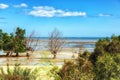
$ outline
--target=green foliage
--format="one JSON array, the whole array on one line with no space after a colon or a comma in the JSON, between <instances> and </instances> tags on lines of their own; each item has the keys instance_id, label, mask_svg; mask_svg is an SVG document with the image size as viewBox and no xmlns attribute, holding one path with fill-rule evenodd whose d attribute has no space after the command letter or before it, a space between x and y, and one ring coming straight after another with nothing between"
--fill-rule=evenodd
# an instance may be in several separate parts
<instances>
[{"instance_id":1,"label":"green foliage","mask_svg":"<svg viewBox=\"0 0 120 80\"><path fill-rule=\"evenodd\" d=\"M21 52L25 52L26 50L26 44L25 46L26 42L25 35L25 30L22 29L18 27L17 29L16 29L14 42L15 46L14 45L15 51L16 53Z\"/></svg>"},{"instance_id":2,"label":"green foliage","mask_svg":"<svg viewBox=\"0 0 120 80\"><path fill-rule=\"evenodd\" d=\"M96 47L93 53L90 54L90 53L86 51L82 54L79 54L79 55L76 62L66 62L62 68L58 73L58 74L61 78L61 80L119 80L120 78L120 36L113 36L110 38L101 39L96 43Z\"/></svg>"},{"instance_id":3,"label":"green foliage","mask_svg":"<svg viewBox=\"0 0 120 80\"><path fill-rule=\"evenodd\" d=\"M2 39L2 30L0 28L0 51L2 48L2 42L3 44Z\"/></svg>"},{"instance_id":4,"label":"green foliage","mask_svg":"<svg viewBox=\"0 0 120 80\"><path fill-rule=\"evenodd\" d=\"M116 54L114 53L120 53L120 36L112 36L112 40L111 41L107 47L106 51L112 54L112 53Z\"/></svg>"},{"instance_id":5,"label":"green foliage","mask_svg":"<svg viewBox=\"0 0 120 80\"><path fill-rule=\"evenodd\" d=\"M91 56L90 52L86 51L82 54L79 54L78 57L77 62L79 73L79 75L80 79L78 80L93 80L94 77L93 66L90 60L89 61L90 54Z\"/></svg>"},{"instance_id":6,"label":"green foliage","mask_svg":"<svg viewBox=\"0 0 120 80\"><path fill-rule=\"evenodd\" d=\"M103 54L106 50L106 48L109 44L110 43L110 39L108 38L103 39L98 40L98 42L96 44L95 53L99 55Z\"/></svg>"},{"instance_id":7,"label":"green foliage","mask_svg":"<svg viewBox=\"0 0 120 80\"><path fill-rule=\"evenodd\" d=\"M3 49L5 51L11 51L16 53L16 56L18 56L18 53L21 52L25 52L26 50L26 41L25 34L25 30L22 29L18 27L17 26L15 34L11 33L10 34L6 33L3 33L1 29L0 32L0 49Z\"/></svg>"},{"instance_id":8,"label":"green foliage","mask_svg":"<svg viewBox=\"0 0 120 80\"><path fill-rule=\"evenodd\" d=\"M77 68L77 66L78 65L74 64L74 62L68 61L67 63L66 61L62 68L58 73L58 75L62 78L59 80L78 80L79 78L78 74L79 76L78 72L79 72Z\"/></svg>"},{"instance_id":9,"label":"green foliage","mask_svg":"<svg viewBox=\"0 0 120 80\"><path fill-rule=\"evenodd\" d=\"M114 35L110 38L101 39L96 43L96 47L93 53L93 55L92 53L90 58L93 64L95 65L95 64L98 59L97 60L98 56L105 55L107 53L108 54L112 54L110 55L115 54L113 55L120 53L120 36L114 36Z\"/></svg>"},{"instance_id":10,"label":"green foliage","mask_svg":"<svg viewBox=\"0 0 120 80\"><path fill-rule=\"evenodd\" d=\"M94 79L95 80L119 80L120 78L120 54L115 55L117 56L108 54L106 55L100 56L98 57L98 61L96 63L96 67L94 67L94 71L96 75Z\"/></svg>"},{"instance_id":11,"label":"green foliage","mask_svg":"<svg viewBox=\"0 0 120 80\"><path fill-rule=\"evenodd\" d=\"M93 70L95 74L94 80L119 80L120 78L120 36L114 36L114 35L110 38L101 39L96 43L96 47L94 53L91 54L90 59L94 66L93 68L94 68Z\"/></svg>"},{"instance_id":12,"label":"green foliage","mask_svg":"<svg viewBox=\"0 0 120 80\"><path fill-rule=\"evenodd\" d=\"M78 56L78 60L80 58L89 59L89 57L91 53L87 51L86 50L83 54L79 54Z\"/></svg>"},{"instance_id":13,"label":"green foliage","mask_svg":"<svg viewBox=\"0 0 120 80\"><path fill-rule=\"evenodd\" d=\"M12 36L10 34L10 37L7 33L3 33L2 36L3 45L2 43L3 50L8 51L13 50L14 45L13 44L13 39L11 38Z\"/></svg>"},{"instance_id":14,"label":"green foliage","mask_svg":"<svg viewBox=\"0 0 120 80\"><path fill-rule=\"evenodd\" d=\"M92 71L93 67L92 63L89 61L89 56L90 56L89 52L85 51L83 54L79 54L77 61L73 62L70 61L66 62L65 63L61 69L58 73L58 75L62 78L59 80L93 80L94 74Z\"/></svg>"}]
</instances>

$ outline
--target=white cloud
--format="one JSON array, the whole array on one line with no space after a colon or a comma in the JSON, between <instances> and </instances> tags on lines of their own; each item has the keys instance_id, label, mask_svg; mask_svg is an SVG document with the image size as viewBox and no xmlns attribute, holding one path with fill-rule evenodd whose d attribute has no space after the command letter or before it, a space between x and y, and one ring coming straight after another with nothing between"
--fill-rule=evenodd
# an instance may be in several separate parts
<instances>
[{"instance_id":1,"label":"white cloud","mask_svg":"<svg viewBox=\"0 0 120 80\"><path fill-rule=\"evenodd\" d=\"M7 4L0 3L0 9L5 9L9 7Z\"/></svg>"},{"instance_id":2,"label":"white cloud","mask_svg":"<svg viewBox=\"0 0 120 80\"><path fill-rule=\"evenodd\" d=\"M103 17L108 17L113 15L109 14L104 14L100 13L99 15L98 13L98 16Z\"/></svg>"},{"instance_id":3,"label":"white cloud","mask_svg":"<svg viewBox=\"0 0 120 80\"><path fill-rule=\"evenodd\" d=\"M24 3L22 3L18 5L14 5L15 8L26 7L24 8L28 7L28 5Z\"/></svg>"},{"instance_id":4,"label":"white cloud","mask_svg":"<svg viewBox=\"0 0 120 80\"><path fill-rule=\"evenodd\" d=\"M32 11L29 12L29 16L30 15L38 17L61 17L74 16L86 16L87 15L86 12L70 11L66 11L58 9L53 8L55 7L43 6L34 6Z\"/></svg>"},{"instance_id":5,"label":"white cloud","mask_svg":"<svg viewBox=\"0 0 120 80\"><path fill-rule=\"evenodd\" d=\"M60 14L60 16L86 16L86 12L62 12L64 13Z\"/></svg>"}]
</instances>

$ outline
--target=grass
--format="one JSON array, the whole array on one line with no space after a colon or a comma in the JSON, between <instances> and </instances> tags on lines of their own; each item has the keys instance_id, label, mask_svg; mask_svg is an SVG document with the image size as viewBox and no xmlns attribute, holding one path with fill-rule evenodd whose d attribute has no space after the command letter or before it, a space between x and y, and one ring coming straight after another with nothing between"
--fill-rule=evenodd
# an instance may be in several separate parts
<instances>
[{"instance_id":1,"label":"grass","mask_svg":"<svg viewBox=\"0 0 120 80\"><path fill-rule=\"evenodd\" d=\"M13 66L1 66L0 71L0 80L53 80L55 79L51 76L53 75L48 75L49 71L55 66L22 66L17 65Z\"/></svg>"},{"instance_id":2,"label":"grass","mask_svg":"<svg viewBox=\"0 0 120 80\"><path fill-rule=\"evenodd\" d=\"M6 63L10 64L10 66L1 66L0 71L0 80L54 80L54 76L53 78L54 75L49 73L56 65L56 63L62 63L60 62L64 63L65 59L66 61L73 60L75 59L68 59L60 58L52 59L52 56L50 52L48 51L37 51L39 52L35 52L35 54L28 59L24 57L16 57L18 58L14 57L16 58L10 57L12 58L8 57L4 57L3 60L4 58L4 62L1 62L5 64L4 65L8 64ZM37 62L36 65L30 65L29 63L33 63L31 62ZM21 63L21 65L20 66L16 66L16 64L14 67L15 62L16 63ZM58 67L59 69L63 66L61 65L56 66ZM58 54L58 56L63 56L63 54ZM72 55L66 54L66 56L70 56ZM27 62L28 60L28 64L30 66L27 66Z\"/></svg>"}]
</instances>

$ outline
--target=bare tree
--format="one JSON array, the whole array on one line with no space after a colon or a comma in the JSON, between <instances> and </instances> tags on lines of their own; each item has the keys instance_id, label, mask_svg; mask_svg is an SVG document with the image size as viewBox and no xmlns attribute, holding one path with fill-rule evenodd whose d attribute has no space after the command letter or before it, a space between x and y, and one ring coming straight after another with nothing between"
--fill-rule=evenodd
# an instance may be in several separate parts
<instances>
[{"instance_id":1,"label":"bare tree","mask_svg":"<svg viewBox=\"0 0 120 80\"><path fill-rule=\"evenodd\" d=\"M39 39L35 39L33 38L35 33L33 30L29 36L28 36L26 40L26 45L25 43L27 51L26 57L27 55L29 58L30 54L31 52L33 55L33 53L36 49L37 45L39 41Z\"/></svg>"},{"instance_id":2,"label":"bare tree","mask_svg":"<svg viewBox=\"0 0 120 80\"><path fill-rule=\"evenodd\" d=\"M56 29L54 29L50 34L48 42L48 49L51 53L52 55L53 53L53 59L57 58L56 57L56 54L60 51L62 50L63 46L63 45L65 42L65 41L62 36L61 32L60 32Z\"/></svg>"}]
</instances>

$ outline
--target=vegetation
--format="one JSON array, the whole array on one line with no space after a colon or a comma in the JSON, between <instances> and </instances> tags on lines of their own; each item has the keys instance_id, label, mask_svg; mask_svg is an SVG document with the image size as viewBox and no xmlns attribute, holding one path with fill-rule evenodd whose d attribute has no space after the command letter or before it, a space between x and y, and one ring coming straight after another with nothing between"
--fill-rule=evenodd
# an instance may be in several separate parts
<instances>
[{"instance_id":1,"label":"vegetation","mask_svg":"<svg viewBox=\"0 0 120 80\"><path fill-rule=\"evenodd\" d=\"M119 80L120 78L120 36L116 36L114 35L110 38L106 38L98 40L98 41L96 44L96 45L95 49L93 53L86 51L83 53L79 53L78 58L75 60L65 61L64 64L60 70L57 66L56 68L56 66L51 69L48 74L49 76L54 77L55 80ZM7 55L10 55L10 53L15 52L17 57L18 56L20 55L17 53L24 52L27 50L26 43L25 32L26 31L18 27L16 30L15 34L11 33L12 34L3 33L2 29L1 31L0 29L0 50L3 50L9 52ZM35 72L27 68L23 69L17 65L12 69L10 69L8 65L6 72L2 69L4 68L1 68L0 77L1 80L36 80L37 76ZM53 58L56 58L57 53L61 50L64 43L64 41L59 31L55 29L50 35L48 44L48 48L51 53L52 55L53 53ZM39 71L38 69L37 71Z\"/></svg>"},{"instance_id":2,"label":"vegetation","mask_svg":"<svg viewBox=\"0 0 120 80\"><path fill-rule=\"evenodd\" d=\"M101 39L96 43L96 47L94 52L92 53L90 53L86 51L82 54L79 54L78 59L74 62L68 61L70 62L65 62L65 63L62 68L58 71L56 71L55 75L60 77L55 77L56 80L119 80L120 78L120 51L119 53L120 47L120 36L113 36L110 38Z\"/></svg>"},{"instance_id":3,"label":"vegetation","mask_svg":"<svg viewBox=\"0 0 120 80\"><path fill-rule=\"evenodd\" d=\"M25 34L25 30L22 29L18 27L16 30L14 38L15 38L14 41L14 45L15 43L14 47L14 51L16 54L16 56L19 56L19 54L17 53L21 52L25 52L26 50L26 41Z\"/></svg>"},{"instance_id":4,"label":"vegetation","mask_svg":"<svg viewBox=\"0 0 120 80\"><path fill-rule=\"evenodd\" d=\"M91 58L90 59L94 66L93 69L94 67L93 71L95 74L94 80L119 80L120 78L120 36L114 36L114 34L111 38L107 38L99 40L96 44L96 47L94 53L91 54Z\"/></svg>"},{"instance_id":5,"label":"vegetation","mask_svg":"<svg viewBox=\"0 0 120 80\"><path fill-rule=\"evenodd\" d=\"M3 33L1 29L0 32L0 49L5 50L3 51L7 51L7 55L6 53L7 56L12 55L13 51L14 52L16 53L16 57L17 55L18 57L20 52L25 52L26 50L26 41L25 34L25 30L21 29L22 28L17 27L14 35L14 33L7 34L9 33Z\"/></svg>"},{"instance_id":6,"label":"vegetation","mask_svg":"<svg viewBox=\"0 0 120 80\"><path fill-rule=\"evenodd\" d=\"M98 56L103 56L107 54L114 55L118 56L115 54L120 54L120 36L116 36L114 35L110 38L100 39L96 44L95 50L94 51L92 55L91 53L91 60L94 65L95 65L96 61L98 60Z\"/></svg>"},{"instance_id":7,"label":"vegetation","mask_svg":"<svg viewBox=\"0 0 120 80\"><path fill-rule=\"evenodd\" d=\"M64 41L60 32L56 29L54 29L50 34L48 45L48 49L51 53L52 55L53 53L53 59L56 58L56 54L60 51L61 51L63 45L65 41Z\"/></svg>"},{"instance_id":8,"label":"vegetation","mask_svg":"<svg viewBox=\"0 0 120 80\"><path fill-rule=\"evenodd\" d=\"M0 51L2 48L2 30L0 28Z\"/></svg>"},{"instance_id":9,"label":"vegetation","mask_svg":"<svg viewBox=\"0 0 120 80\"><path fill-rule=\"evenodd\" d=\"M12 69L10 66L7 66L7 70L6 70L2 67L0 70L0 80L36 80L38 76L38 69L37 68L33 70L28 68L23 68L18 65L20 64L16 64Z\"/></svg>"},{"instance_id":10,"label":"vegetation","mask_svg":"<svg viewBox=\"0 0 120 80\"><path fill-rule=\"evenodd\" d=\"M117 54L116 56L114 55L107 54L106 56L106 54L102 56L99 56L97 61L95 65L97 66L94 67L94 71L96 75L95 74L94 80L119 80L120 78L120 55Z\"/></svg>"},{"instance_id":11,"label":"vegetation","mask_svg":"<svg viewBox=\"0 0 120 80\"><path fill-rule=\"evenodd\" d=\"M68 61L66 62L65 60L65 63L62 68L58 71L55 72L57 73L53 73L57 76L53 77L56 79L54 80L93 80L94 76L93 71L92 73L93 67L93 66L91 62L89 61L89 57L90 55L87 51L82 54L79 54L78 59L77 58L76 62L72 61Z\"/></svg>"}]
</instances>

